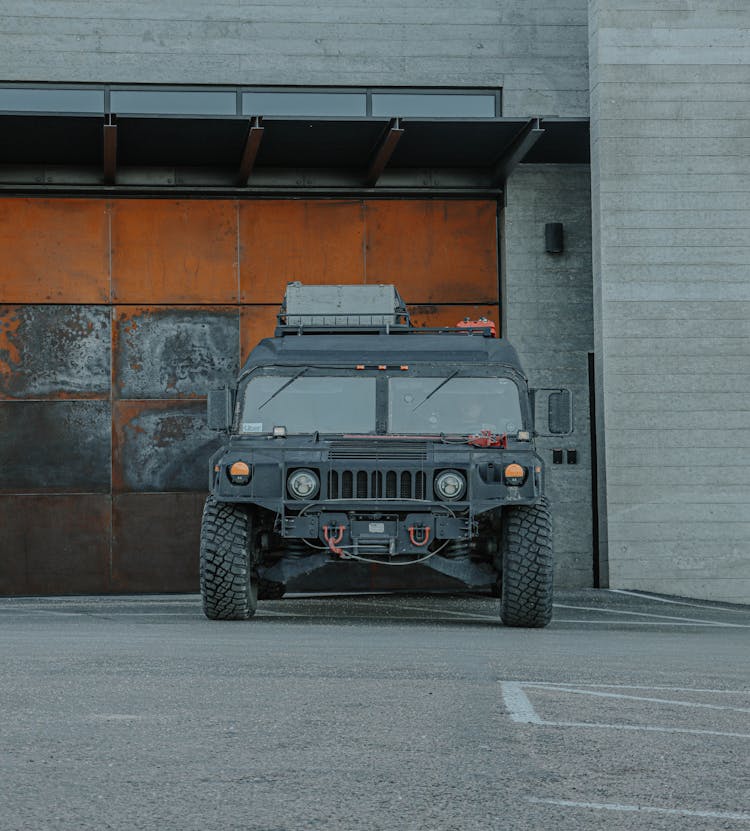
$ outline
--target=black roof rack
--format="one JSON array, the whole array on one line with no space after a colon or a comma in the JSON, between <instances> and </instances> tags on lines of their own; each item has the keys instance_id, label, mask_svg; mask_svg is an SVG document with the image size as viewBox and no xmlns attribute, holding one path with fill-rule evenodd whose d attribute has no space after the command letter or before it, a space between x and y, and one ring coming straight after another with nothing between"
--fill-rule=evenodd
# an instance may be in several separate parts
<instances>
[{"instance_id":1,"label":"black roof rack","mask_svg":"<svg viewBox=\"0 0 750 831\"><path fill-rule=\"evenodd\" d=\"M416 327L411 324L408 313L398 313L393 316L398 322L382 322L383 315L336 315L337 318L347 317L345 322L330 322L331 315L317 315L305 314L305 321L289 322L286 313L278 313L277 324L274 334L276 338L290 335L327 334L362 334L385 335L405 334L409 335L426 334L449 334L493 337L493 330L489 321L485 324L446 327ZM321 320L309 320L317 317Z\"/></svg>"},{"instance_id":2,"label":"black roof rack","mask_svg":"<svg viewBox=\"0 0 750 831\"><path fill-rule=\"evenodd\" d=\"M314 334L410 334L421 333L479 335L492 338L495 334L495 324L483 318L476 320L466 319L455 327L414 327L405 303L394 286L389 284L308 285L295 281L287 284L285 295L278 314L275 336ZM370 308L367 313L360 313L358 308Z\"/></svg>"}]
</instances>

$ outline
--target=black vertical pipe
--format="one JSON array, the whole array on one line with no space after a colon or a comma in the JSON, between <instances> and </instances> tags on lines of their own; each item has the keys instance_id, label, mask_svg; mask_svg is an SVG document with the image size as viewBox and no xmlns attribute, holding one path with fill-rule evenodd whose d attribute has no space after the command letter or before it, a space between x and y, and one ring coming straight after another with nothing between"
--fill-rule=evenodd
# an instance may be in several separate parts
<instances>
[{"instance_id":1,"label":"black vertical pipe","mask_svg":"<svg viewBox=\"0 0 750 831\"><path fill-rule=\"evenodd\" d=\"M599 533L598 476L596 417L595 366L595 357L593 352L588 352L589 413L590 425L591 466L592 530L593 566L593 584L595 588L600 588Z\"/></svg>"}]
</instances>

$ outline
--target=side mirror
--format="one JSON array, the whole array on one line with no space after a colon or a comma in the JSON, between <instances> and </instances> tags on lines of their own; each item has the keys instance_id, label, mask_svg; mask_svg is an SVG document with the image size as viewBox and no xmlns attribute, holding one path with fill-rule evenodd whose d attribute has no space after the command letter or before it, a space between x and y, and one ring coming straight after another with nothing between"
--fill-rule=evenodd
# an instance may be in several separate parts
<instances>
[{"instance_id":1,"label":"side mirror","mask_svg":"<svg viewBox=\"0 0 750 831\"><path fill-rule=\"evenodd\" d=\"M573 401L571 391L562 387L555 389L540 389L532 390L532 405L536 435L541 436L561 436L570 434L574 431L573 414Z\"/></svg>"},{"instance_id":2,"label":"side mirror","mask_svg":"<svg viewBox=\"0 0 750 831\"><path fill-rule=\"evenodd\" d=\"M233 421L233 411L234 397L232 388L225 387L220 389L210 390L207 397L207 405L208 425L209 429L225 431L230 429Z\"/></svg>"}]
</instances>

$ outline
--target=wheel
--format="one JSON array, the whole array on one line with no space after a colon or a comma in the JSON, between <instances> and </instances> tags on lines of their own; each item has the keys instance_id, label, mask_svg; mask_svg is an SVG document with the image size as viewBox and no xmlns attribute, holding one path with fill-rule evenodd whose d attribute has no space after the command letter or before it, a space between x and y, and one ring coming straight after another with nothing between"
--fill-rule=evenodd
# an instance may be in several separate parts
<instances>
[{"instance_id":1,"label":"wheel","mask_svg":"<svg viewBox=\"0 0 750 831\"><path fill-rule=\"evenodd\" d=\"M550 622L552 614L553 576L553 559L551 518L547 499L543 499L539 504L528 506L519 506L505 510L503 518L502 545L501 614L502 622L508 626L542 628Z\"/></svg>"},{"instance_id":2,"label":"wheel","mask_svg":"<svg viewBox=\"0 0 750 831\"><path fill-rule=\"evenodd\" d=\"M258 582L258 598L262 600L270 599L270 600L283 598L286 588L285 584L264 579L260 579Z\"/></svg>"},{"instance_id":3,"label":"wheel","mask_svg":"<svg viewBox=\"0 0 750 831\"><path fill-rule=\"evenodd\" d=\"M204 613L208 618L218 620L244 620L254 616L257 607L258 585L253 573L252 542L252 522L250 514L243 508L233 504L219 503L210 495L205 504L202 520L200 540L200 582Z\"/></svg>"}]
</instances>

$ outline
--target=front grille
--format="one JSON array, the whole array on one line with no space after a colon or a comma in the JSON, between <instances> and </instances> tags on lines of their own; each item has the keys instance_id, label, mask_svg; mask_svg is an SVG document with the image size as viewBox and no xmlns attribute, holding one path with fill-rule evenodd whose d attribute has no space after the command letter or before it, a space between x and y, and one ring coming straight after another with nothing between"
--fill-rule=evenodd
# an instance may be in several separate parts
<instances>
[{"instance_id":1,"label":"front grille","mask_svg":"<svg viewBox=\"0 0 750 831\"><path fill-rule=\"evenodd\" d=\"M396 470L380 471L354 470L330 470L328 477L328 496L332 499L425 499L427 484L425 472Z\"/></svg>"},{"instance_id":2,"label":"front grille","mask_svg":"<svg viewBox=\"0 0 750 831\"><path fill-rule=\"evenodd\" d=\"M382 461L392 460L423 461L427 459L427 442L395 439L374 439L345 439L331 442L329 453L329 459L369 460Z\"/></svg>"}]
</instances>

